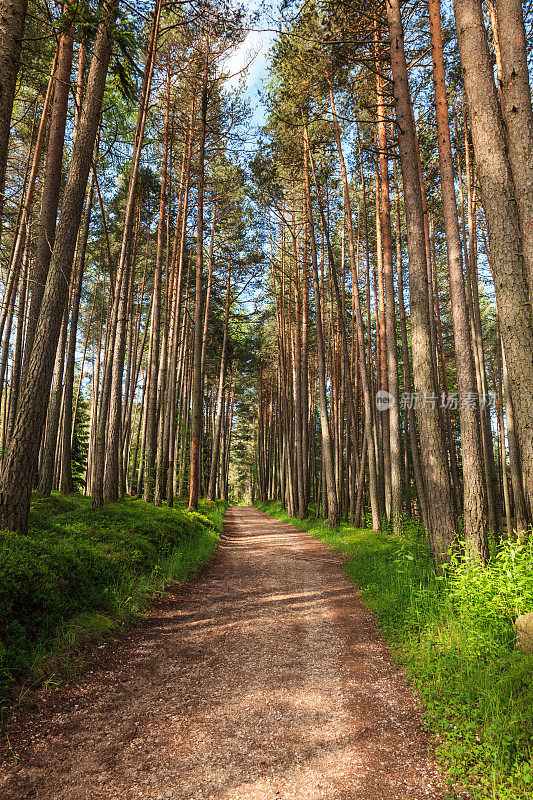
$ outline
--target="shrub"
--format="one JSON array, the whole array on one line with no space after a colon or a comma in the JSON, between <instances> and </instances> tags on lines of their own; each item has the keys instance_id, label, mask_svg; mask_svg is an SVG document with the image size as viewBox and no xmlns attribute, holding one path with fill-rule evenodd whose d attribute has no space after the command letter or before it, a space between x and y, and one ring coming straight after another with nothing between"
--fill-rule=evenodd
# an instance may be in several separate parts
<instances>
[{"instance_id":1,"label":"shrub","mask_svg":"<svg viewBox=\"0 0 533 800\"><path fill-rule=\"evenodd\" d=\"M55 495L50 499L37 498L33 504L30 519L30 535L24 536L0 530L0 688L4 688L33 661L36 652L46 649L60 629L68 640L70 630L83 628L85 620L99 620L98 614L125 614L137 610L150 587L150 579L164 583L167 579L183 581L208 559L215 546L221 526L223 511L216 503L201 509L207 513L189 513L182 509L156 508L141 501L128 499L93 509L89 498Z\"/></svg>"}]
</instances>

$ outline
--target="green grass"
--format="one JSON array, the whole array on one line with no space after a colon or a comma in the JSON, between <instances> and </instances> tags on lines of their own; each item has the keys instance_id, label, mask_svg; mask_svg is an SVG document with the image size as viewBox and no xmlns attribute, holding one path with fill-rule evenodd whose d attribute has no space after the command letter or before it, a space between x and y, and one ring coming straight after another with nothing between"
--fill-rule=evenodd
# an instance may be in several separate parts
<instances>
[{"instance_id":1,"label":"green grass","mask_svg":"<svg viewBox=\"0 0 533 800\"><path fill-rule=\"evenodd\" d=\"M225 504L202 501L198 513L189 513L181 503L174 509L150 505L139 500L127 499L95 509L90 498L55 494L50 498L35 498L30 514L29 535L23 536L4 531L0 532L0 692L5 693L24 676L22 694L30 686L45 680L54 681L57 675L74 666L87 647L105 641L119 624L148 606L149 599L172 583L184 583L207 562L215 550L221 533Z\"/></svg>"},{"instance_id":2,"label":"green grass","mask_svg":"<svg viewBox=\"0 0 533 800\"><path fill-rule=\"evenodd\" d=\"M301 521L289 518L278 502L256 506L278 518L312 533L346 558L346 572L360 588L364 602L377 616L381 630L425 704L425 718L437 741L437 757L449 776L450 783L474 798L497 798L504 800L533 797L533 656L524 656L514 651L514 620L518 614L533 610L533 544L523 546L504 541L494 553L489 567L457 561L445 576L435 571L425 539L415 525L407 526L401 539L342 524L336 530L326 527L321 519Z\"/></svg>"}]
</instances>

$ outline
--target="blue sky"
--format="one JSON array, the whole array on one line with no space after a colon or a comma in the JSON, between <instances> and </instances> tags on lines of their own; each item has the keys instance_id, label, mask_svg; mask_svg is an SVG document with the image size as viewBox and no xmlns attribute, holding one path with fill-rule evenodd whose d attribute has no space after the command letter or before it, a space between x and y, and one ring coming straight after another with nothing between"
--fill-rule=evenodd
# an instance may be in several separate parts
<instances>
[{"instance_id":1,"label":"blue sky","mask_svg":"<svg viewBox=\"0 0 533 800\"><path fill-rule=\"evenodd\" d=\"M268 51L274 39L275 34L272 29L271 13L263 11L262 16L254 25L243 42L231 56L225 66L229 73L235 76L228 81L230 87L236 86L241 78L243 69L247 68L246 81L244 96L249 100L253 115L253 123L259 127L264 121L264 110L260 103L258 94L262 81L266 74L267 57ZM245 4L252 13L258 10L260 3L256 0L248 0Z\"/></svg>"}]
</instances>

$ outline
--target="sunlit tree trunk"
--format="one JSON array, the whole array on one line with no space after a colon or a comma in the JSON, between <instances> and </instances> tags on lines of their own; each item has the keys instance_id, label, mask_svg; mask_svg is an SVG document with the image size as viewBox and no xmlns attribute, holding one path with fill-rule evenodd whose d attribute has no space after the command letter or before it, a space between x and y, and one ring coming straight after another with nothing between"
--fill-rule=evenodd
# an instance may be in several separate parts
<instances>
[{"instance_id":1,"label":"sunlit tree trunk","mask_svg":"<svg viewBox=\"0 0 533 800\"><path fill-rule=\"evenodd\" d=\"M54 244L61 186L61 180L71 72L73 57L73 31L69 30L62 34L58 46L57 64L49 130L48 145L41 197L41 210L38 225L37 246L30 277L30 289L31 293L25 347L24 372L29 363L38 319Z\"/></svg>"},{"instance_id":2,"label":"sunlit tree trunk","mask_svg":"<svg viewBox=\"0 0 533 800\"><path fill-rule=\"evenodd\" d=\"M499 55L501 60L499 86L503 118L507 132L507 139L509 158L516 194L523 245L523 253L530 294L530 301L533 305L533 116L528 65L528 54L522 0L495 0L498 24Z\"/></svg>"},{"instance_id":3,"label":"sunlit tree trunk","mask_svg":"<svg viewBox=\"0 0 533 800\"><path fill-rule=\"evenodd\" d=\"M130 249L135 211L137 179L150 94L161 10L161 0L157 0L150 34L134 142L133 155L128 187L123 231L118 264L114 278L111 310L108 321L107 343L102 380L100 406L98 417L93 494L93 501L96 506L101 506L105 495L107 499L117 499L119 491L119 450L122 440L122 390L126 337L126 319L130 262Z\"/></svg>"},{"instance_id":4,"label":"sunlit tree trunk","mask_svg":"<svg viewBox=\"0 0 533 800\"><path fill-rule=\"evenodd\" d=\"M225 383L226 379L227 357L229 330L229 319L231 304L231 255L228 260L224 324L220 366L218 387L217 391L215 423L208 492L207 497L212 500L215 499L220 456L220 446L222 431Z\"/></svg>"},{"instance_id":5,"label":"sunlit tree trunk","mask_svg":"<svg viewBox=\"0 0 533 800\"><path fill-rule=\"evenodd\" d=\"M417 435L417 424L415 412L410 399L413 395L413 389L411 377L411 358L409 350L409 346L403 282L402 245L401 239L402 219L400 204L399 178L397 170L396 159L393 160L396 221L398 299L403 365L403 389L406 400L406 424L414 478L422 522L427 529L429 528L429 519L428 504ZM405 445L407 451L407 441Z\"/></svg>"},{"instance_id":6,"label":"sunlit tree trunk","mask_svg":"<svg viewBox=\"0 0 533 800\"><path fill-rule=\"evenodd\" d=\"M88 196L83 227L78 245L76 273L72 296L69 338L67 348L64 379L60 466L60 491L67 493L74 492L74 487L72 473L72 448L73 426L75 422L73 415L73 395L77 337L78 326L86 253L90 224L94 186L93 180ZM80 370L83 371L83 362Z\"/></svg>"},{"instance_id":7,"label":"sunlit tree trunk","mask_svg":"<svg viewBox=\"0 0 533 800\"><path fill-rule=\"evenodd\" d=\"M201 95L200 127L198 137L199 152L198 157L197 232L196 273L194 329L193 354L193 370L191 392L191 427L189 505L189 510L196 510L198 506L200 483L201 453L202 421L202 362L203 304L202 300L203 292L203 266L204 256L203 252L205 149L208 96L207 74L208 66L208 45L206 40L205 67Z\"/></svg>"},{"instance_id":8,"label":"sunlit tree trunk","mask_svg":"<svg viewBox=\"0 0 533 800\"><path fill-rule=\"evenodd\" d=\"M439 0L428 0L433 64L441 189L448 258L451 312L454 335L458 389L460 394L459 410L460 418L464 501L464 526L467 545L473 554L478 554L484 561L488 555L486 505L483 479L482 454L479 427L479 410L477 405L464 402L465 398L477 390L474 361L471 342L458 215L457 210L447 98Z\"/></svg>"},{"instance_id":9,"label":"sunlit tree trunk","mask_svg":"<svg viewBox=\"0 0 533 800\"><path fill-rule=\"evenodd\" d=\"M394 288L389 173L387 153L388 146L382 80L377 72L378 131L382 226L384 286L386 297L386 322L387 388L392 399L389 411L389 429L390 443L389 450L391 485L391 519L393 532L399 533L401 526L402 488L401 473L401 433L399 407L398 366L396 331L395 297Z\"/></svg>"},{"instance_id":10,"label":"sunlit tree trunk","mask_svg":"<svg viewBox=\"0 0 533 800\"><path fill-rule=\"evenodd\" d=\"M519 443L525 498L530 520L533 510L533 408L530 400L533 395L533 318L529 297L522 238L514 184L508 157L504 127L494 80L480 0L453 0L462 68L468 104L477 169L488 228L493 274L512 403L515 416L517 438Z\"/></svg>"},{"instance_id":11,"label":"sunlit tree trunk","mask_svg":"<svg viewBox=\"0 0 533 800\"><path fill-rule=\"evenodd\" d=\"M147 419L145 465L144 500L149 502L154 499L157 444L158 420L158 382L161 365L160 353L161 315L161 295L164 248L165 220L167 204L167 183L170 115L170 73L168 69L167 76L164 131L159 216L157 232L157 243L153 290L150 331L150 355L148 366L150 377L150 389L148 393L146 412ZM158 491L157 504L161 503L161 493Z\"/></svg>"},{"instance_id":12,"label":"sunlit tree trunk","mask_svg":"<svg viewBox=\"0 0 533 800\"><path fill-rule=\"evenodd\" d=\"M308 172L309 144L306 131L304 128L304 187L306 199L314 288L317 346L317 356L320 418L322 441L322 452L324 467L324 482L327 496L328 508L328 522L333 527L339 524L339 513L335 482L331 434L328 415L327 404L326 371L324 339L322 323L322 304L318 270L318 265Z\"/></svg>"},{"instance_id":13,"label":"sunlit tree trunk","mask_svg":"<svg viewBox=\"0 0 533 800\"><path fill-rule=\"evenodd\" d=\"M16 87L20 64L20 59L27 12L28 0L0 0L0 219L3 215L4 191L11 120Z\"/></svg>"},{"instance_id":14,"label":"sunlit tree trunk","mask_svg":"<svg viewBox=\"0 0 533 800\"><path fill-rule=\"evenodd\" d=\"M429 507L430 534L434 556L439 563L447 560L456 540L456 522L448 470L447 455L438 407L427 400L437 394L432 354L432 343L428 301L428 277L424 220L414 124L404 47L403 30L399 0L387 0L386 7L391 43L390 47L394 89L394 97L405 202L409 257L411 329L415 387L421 398L426 398L425 407L420 409L418 413L422 456Z\"/></svg>"},{"instance_id":15,"label":"sunlit tree trunk","mask_svg":"<svg viewBox=\"0 0 533 800\"><path fill-rule=\"evenodd\" d=\"M334 122L337 147L343 182L343 193L347 222L349 251L354 297L354 305L356 316L356 333L358 345L359 365L363 390L366 438L368 447L369 479L369 484L373 529L377 531L380 527L380 518L379 499L375 453L373 446L373 401L371 383L365 352L364 329L358 287L358 267L356 260L352 212L347 173L343 152L339 125L332 92L330 89L330 102Z\"/></svg>"}]
</instances>

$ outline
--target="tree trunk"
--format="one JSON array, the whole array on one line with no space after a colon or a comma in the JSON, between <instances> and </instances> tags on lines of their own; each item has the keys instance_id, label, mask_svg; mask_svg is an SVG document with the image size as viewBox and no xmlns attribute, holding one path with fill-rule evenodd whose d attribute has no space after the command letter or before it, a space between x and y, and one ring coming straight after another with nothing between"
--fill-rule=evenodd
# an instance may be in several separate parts
<instances>
[{"instance_id":1,"label":"tree trunk","mask_svg":"<svg viewBox=\"0 0 533 800\"><path fill-rule=\"evenodd\" d=\"M507 364L510 390L520 451L525 497L530 519L533 511L533 408L530 400L533 395L533 319L528 290L515 188L508 159L505 132L496 90L480 0L453 0L461 61L469 111L477 169L488 228L495 288L501 326L502 337Z\"/></svg>"},{"instance_id":2,"label":"tree trunk","mask_svg":"<svg viewBox=\"0 0 533 800\"><path fill-rule=\"evenodd\" d=\"M167 72L167 79L161 186L157 235L157 244L153 291L150 336L150 356L148 364L150 375L150 389L148 393L146 411L147 419L145 465L144 500L148 502L154 500L155 486L155 462L157 450L158 415L158 381L160 369L161 299L162 271L164 251L164 241L165 219L167 203L167 184L170 110L170 72ZM161 495L158 491L157 505L161 503Z\"/></svg>"},{"instance_id":3,"label":"tree trunk","mask_svg":"<svg viewBox=\"0 0 533 800\"><path fill-rule=\"evenodd\" d=\"M30 286L31 296L28 317L23 372L26 372L30 360L35 333L54 245L60 195L65 135L73 55L72 29L62 34L59 42L54 93L52 102L48 146L41 198L41 208L35 257L30 276Z\"/></svg>"},{"instance_id":4,"label":"tree trunk","mask_svg":"<svg viewBox=\"0 0 533 800\"><path fill-rule=\"evenodd\" d=\"M54 486L54 479L57 443L61 409L61 399L63 392L63 382L65 358L65 353L68 325L68 303L65 308L58 346L56 352L53 378L48 405L48 409L39 468L39 479L37 487L37 493L43 496L49 496Z\"/></svg>"},{"instance_id":5,"label":"tree trunk","mask_svg":"<svg viewBox=\"0 0 533 800\"><path fill-rule=\"evenodd\" d=\"M341 135L332 92L330 88L330 102L334 122L337 147L343 182L343 195L347 218L349 253L352 277L354 304L356 316L356 333L358 345L359 363L364 399L365 429L367 436L369 472L369 484L373 530L377 532L380 528L380 510L378 484L375 452L373 442L373 402L370 372L370 364L366 364L364 330L358 284L358 265L356 261L353 231L353 221L347 172L342 147ZM370 329L368 335L370 340Z\"/></svg>"},{"instance_id":6,"label":"tree trunk","mask_svg":"<svg viewBox=\"0 0 533 800\"><path fill-rule=\"evenodd\" d=\"M384 286L386 297L386 333L387 375L388 391L390 396L389 419L389 427L390 445L389 450L391 481L391 520L393 533L399 534L401 529L402 486L401 475L401 432L399 408L398 365L393 267L390 198L385 111L381 76L377 73L379 163L381 194Z\"/></svg>"},{"instance_id":7,"label":"tree trunk","mask_svg":"<svg viewBox=\"0 0 533 800\"><path fill-rule=\"evenodd\" d=\"M92 180L87 201L84 224L78 244L78 259L76 275L72 296L70 328L65 367L63 398L63 409L60 464L60 491L67 494L74 491L71 460L72 452L73 427L76 421L73 415L73 394L78 324L85 263L85 258L90 225L94 187L94 179ZM83 371L83 362L80 370Z\"/></svg>"},{"instance_id":8,"label":"tree trunk","mask_svg":"<svg viewBox=\"0 0 533 800\"><path fill-rule=\"evenodd\" d=\"M108 321L109 331L102 381L100 409L98 419L97 445L95 455L95 477L93 491L93 501L96 506L102 506L105 492L106 499L117 499L119 491L119 449L122 444L122 390L126 337L127 288L130 263L130 249L135 211L137 179L146 122L159 28L162 0L157 0L150 34L135 135L134 150L128 188L123 231L118 266L114 277L113 302Z\"/></svg>"},{"instance_id":9,"label":"tree trunk","mask_svg":"<svg viewBox=\"0 0 533 800\"><path fill-rule=\"evenodd\" d=\"M422 456L429 507L430 534L434 556L438 563L446 562L456 541L456 523L448 469L447 456L439 410L431 399L436 397L437 391L433 366L431 330L428 306L428 276L424 219L414 123L404 48L403 30L399 0L387 0L386 9L391 42L390 48L394 87L394 95L401 164L403 179L410 264L411 329L415 386L420 398L425 399L425 407L419 409L419 422Z\"/></svg>"},{"instance_id":10,"label":"tree trunk","mask_svg":"<svg viewBox=\"0 0 533 800\"><path fill-rule=\"evenodd\" d=\"M218 387L217 393L215 424L209 481L209 485L207 495L208 499L214 500L216 496L216 488L220 454L220 447L224 401L224 391L226 374L227 358L227 350L229 331L229 319L231 304L230 294L231 256L228 260L224 324Z\"/></svg>"},{"instance_id":11,"label":"tree trunk","mask_svg":"<svg viewBox=\"0 0 533 800\"><path fill-rule=\"evenodd\" d=\"M3 215L4 191L8 150L12 112L20 63L20 57L24 33L28 0L0 0L0 219Z\"/></svg>"},{"instance_id":12,"label":"tree trunk","mask_svg":"<svg viewBox=\"0 0 533 800\"><path fill-rule=\"evenodd\" d=\"M203 237L205 146L207 118L208 90L207 80L208 56L207 43L206 41L205 68L202 88L201 111L199 138L199 164L197 209L198 207L197 229L196 275L193 362L191 421L190 466L189 510L197 510L198 505L200 482L201 452L202 420L202 330L203 315L202 311L203 279Z\"/></svg>"},{"instance_id":13,"label":"tree trunk","mask_svg":"<svg viewBox=\"0 0 533 800\"><path fill-rule=\"evenodd\" d=\"M397 244L397 265L398 297L403 364L404 394L407 399L406 408L406 425L415 483L422 522L425 527L429 530L429 516L427 496L419 449L417 434L417 425L415 413L413 406L409 399L413 394L413 390L411 378L411 361L409 348L403 282L403 274L401 232L402 220L401 216L399 183L396 163L395 159L393 163L395 186L396 230ZM407 441L405 445L407 453Z\"/></svg>"},{"instance_id":14,"label":"tree trunk","mask_svg":"<svg viewBox=\"0 0 533 800\"><path fill-rule=\"evenodd\" d=\"M327 403L326 370L324 340L322 322L322 305L318 271L318 267L312 210L307 163L309 152L309 144L305 127L304 129L304 186L306 197L308 222L311 250L311 256L314 286L317 347L317 359L318 371L320 420L322 439L322 451L325 475L324 479L328 504L328 522L333 527L337 526L339 522L338 504L336 491L331 436L328 416Z\"/></svg>"},{"instance_id":15,"label":"tree trunk","mask_svg":"<svg viewBox=\"0 0 533 800\"><path fill-rule=\"evenodd\" d=\"M516 194L523 244L523 251L531 303L533 304L533 112L531 99L527 49L522 0L495 0L498 25L501 76L499 82L502 114L506 129L509 158Z\"/></svg>"},{"instance_id":16,"label":"tree trunk","mask_svg":"<svg viewBox=\"0 0 533 800\"><path fill-rule=\"evenodd\" d=\"M462 466L464 489L464 524L466 543L470 552L486 560L488 556L486 509L483 475L479 412L478 404L467 403L465 398L475 396L477 389L463 270L462 252L457 209L447 98L439 0L428 0L433 64L442 203L448 256L451 313L453 326L458 388L460 395L459 409L461 432Z\"/></svg>"},{"instance_id":17,"label":"tree trunk","mask_svg":"<svg viewBox=\"0 0 533 800\"><path fill-rule=\"evenodd\" d=\"M528 518L524 494L519 448L516 435L516 431L507 368L506 358L502 343L502 365L505 411L511 482L514 506L515 528L520 539L525 539L528 525Z\"/></svg>"}]
</instances>

